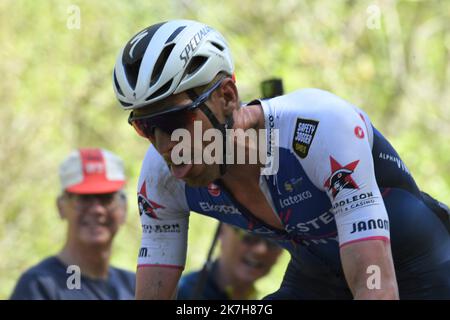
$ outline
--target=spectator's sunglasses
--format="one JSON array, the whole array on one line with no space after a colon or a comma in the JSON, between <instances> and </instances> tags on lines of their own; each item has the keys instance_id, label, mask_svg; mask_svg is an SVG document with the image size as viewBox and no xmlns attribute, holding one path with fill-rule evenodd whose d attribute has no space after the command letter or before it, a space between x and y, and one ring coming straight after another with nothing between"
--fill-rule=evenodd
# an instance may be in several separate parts
<instances>
[{"instance_id":1,"label":"spectator's sunglasses","mask_svg":"<svg viewBox=\"0 0 450 320\"><path fill-rule=\"evenodd\" d=\"M134 116L134 112L132 111L128 119L128 123L133 126L139 135L145 138L154 139L155 130L157 128L170 135L171 135L174 130L181 128L186 128L195 118L195 114L194 110L199 107L209 99L214 90L216 90L221 84L224 79L223 77L199 96L191 103L184 105L172 106L164 109L164 111L140 116Z\"/></svg>"},{"instance_id":2,"label":"spectator's sunglasses","mask_svg":"<svg viewBox=\"0 0 450 320\"><path fill-rule=\"evenodd\" d=\"M108 193L96 194L78 194L65 191L65 196L69 199L75 201L79 206L83 208L91 206L97 201L106 208L110 209L114 208L118 206L118 199L126 199L126 195L121 191L112 192Z\"/></svg>"},{"instance_id":3,"label":"spectator's sunglasses","mask_svg":"<svg viewBox=\"0 0 450 320\"><path fill-rule=\"evenodd\" d=\"M281 248L279 244L273 240L257 235L247 232L239 228L235 227L233 227L233 229L238 235L242 243L243 243L250 246L254 246L260 244L261 242L264 243L269 250L274 250L279 249Z\"/></svg>"}]
</instances>

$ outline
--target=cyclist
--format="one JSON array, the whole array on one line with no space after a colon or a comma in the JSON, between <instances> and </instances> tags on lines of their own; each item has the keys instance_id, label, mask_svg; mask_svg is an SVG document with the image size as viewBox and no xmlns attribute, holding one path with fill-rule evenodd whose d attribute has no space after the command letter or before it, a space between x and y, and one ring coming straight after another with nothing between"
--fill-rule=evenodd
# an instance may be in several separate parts
<instances>
[{"instance_id":1,"label":"cyclist","mask_svg":"<svg viewBox=\"0 0 450 320\"><path fill-rule=\"evenodd\" d=\"M221 34L209 26L191 20L173 20L150 26L131 38L119 54L113 73L113 83L117 98L125 110L131 110L129 121L140 135L150 140L151 144L143 161L138 188L138 200L143 231L137 274L137 298L172 298L185 263L189 214L193 211L276 240L291 253L291 260L279 290L267 298L276 299L352 299L450 298L450 240L448 234L448 208L420 191L410 173L393 147L372 124L367 114L357 107L331 93L317 89L304 89L271 99L259 99L242 106L235 82L233 64L228 44ZM250 144L245 144L245 163L236 163L235 157L227 157L239 143L226 137L230 128L244 130L266 130L265 144L257 144L258 151L263 149L264 161L255 163L247 162L251 149ZM198 131L205 135L210 128L223 136L222 161L178 161L177 156L188 157L191 150L207 151L212 139L199 139ZM190 140L178 142L175 129L183 129L189 133ZM177 153L188 141L194 146Z\"/></svg>"}]
</instances>

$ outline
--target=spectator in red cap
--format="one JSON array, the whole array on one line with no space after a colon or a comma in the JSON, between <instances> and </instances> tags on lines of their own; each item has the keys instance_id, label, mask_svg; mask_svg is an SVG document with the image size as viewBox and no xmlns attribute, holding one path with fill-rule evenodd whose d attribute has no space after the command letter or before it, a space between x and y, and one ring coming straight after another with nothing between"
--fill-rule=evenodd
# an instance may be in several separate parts
<instances>
[{"instance_id":1,"label":"spectator in red cap","mask_svg":"<svg viewBox=\"0 0 450 320\"><path fill-rule=\"evenodd\" d=\"M120 227L125 221L127 208L126 197L123 190L126 180L122 161L118 156L106 150L100 149L80 149L71 153L60 166L60 179L62 192L56 201L60 217L67 222L68 227L65 245L58 254L47 258L25 272L20 278L10 299L48 299L52 300L81 299L87 300L96 299L104 300L129 299L134 299L135 274L109 265L112 243L115 236Z\"/></svg>"}]
</instances>

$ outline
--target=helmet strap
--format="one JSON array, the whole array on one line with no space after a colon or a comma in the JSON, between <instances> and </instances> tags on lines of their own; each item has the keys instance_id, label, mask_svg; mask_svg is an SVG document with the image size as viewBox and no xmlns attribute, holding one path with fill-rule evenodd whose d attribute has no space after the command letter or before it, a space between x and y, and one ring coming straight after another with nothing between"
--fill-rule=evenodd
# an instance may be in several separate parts
<instances>
[{"instance_id":1,"label":"helmet strap","mask_svg":"<svg viewBox=\"0 0 450 320\"><path fill-rule=\"evenodd\" d=\"M203 102L199 107L209 120L212 124L215 129L217 129L221 132L223 139L223 163L219 165L220 173L222 177L226 172L227 166L226 162L227 148L227 137L226 130L232 128L234 124L234 120L232 114L226 117L225 123L221 124L217 118L208 106ZM191 89L186 91L191 100L195 100L198 96L193 89Z\"/></svg>"}]
</instances>

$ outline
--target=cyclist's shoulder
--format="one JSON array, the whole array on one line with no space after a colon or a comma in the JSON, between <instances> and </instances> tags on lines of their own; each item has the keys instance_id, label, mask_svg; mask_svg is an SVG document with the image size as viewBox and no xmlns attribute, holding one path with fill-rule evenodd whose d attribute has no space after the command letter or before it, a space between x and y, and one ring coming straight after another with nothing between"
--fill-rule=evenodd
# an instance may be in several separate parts
<instances>
[{"instance_id":1,"label":"cyclist's shoulder","mask_svg":"<svg viewBox=\"0 0 450 320\"><path fill-rule=\"evenodd\" d=\"M274 112L281 115L280 119L285 121L293 116L312 117L319 119L329 118L336 115L349 112L353 112L358 109L358 108L342 98L328 91L315 88L304 88L292 92L288 94L271 99L269 103L273 106Z\"/></svg>"},{"instance_id":2,"label":"cyclist's shoulder","mask_svg":"<svg viewBox=\"0 0 450 320\"><path fill-rule=\"evenodd\" d=\"M356 122L360 122L363 117L367 125L370 123L369 118L357 107L347 101L332 93L324 90L313 88L304 88L281 96L266 100L260 100L262 105L268 126L279 130L280 146L285 148L289 148L295 145L294 137L301 138L307 143L310 144L320 136L324 143L332 137L331 133L346 127L354 128Z\"/></svg>"}]
</instances>

